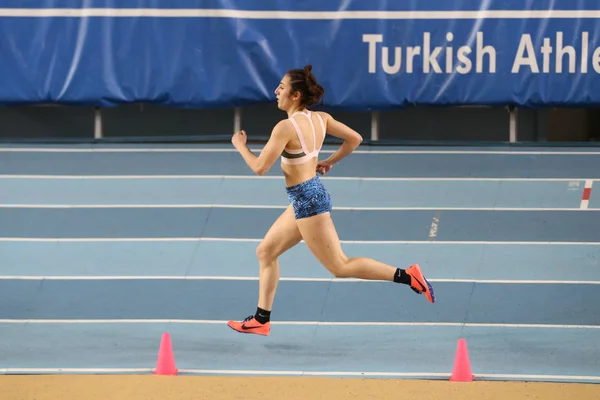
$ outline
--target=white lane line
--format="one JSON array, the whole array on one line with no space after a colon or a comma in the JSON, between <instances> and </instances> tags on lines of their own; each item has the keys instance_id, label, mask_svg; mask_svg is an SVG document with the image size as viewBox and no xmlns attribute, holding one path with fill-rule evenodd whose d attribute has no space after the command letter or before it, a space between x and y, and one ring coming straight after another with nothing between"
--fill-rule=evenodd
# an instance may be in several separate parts
<instances>
[{"instance_id":1,"label":"white lane line","mask_svg":"<svg viewBox=\"0 0 600 400\"><path fill-rule=\"evenodd\" d=\"M139 180L144 179L215 179L220 180L224 179L241 180L284 180L284 176L274 175L263 176L253 175L218 175L194 174L186 175L166 174L154 175L150 174L144 175L106 175L102 174L86 175L52 174L0 174L0 179L28 179L51 180L102 180L125 179ZM319 179L325 180L340 181L437 181L441 182L450 181L485 181L502 182L506 181L523 182L560 182L583 181L589 178L529 178L507 177L400 177L370 177L324 176ZM600 174L598 177L593 179L600 179Z\"/></svg>"},{"instance_id":2,"label":"white lane line","mask_svg":"<svg viewBox=\"0 0 600 400\"><path fill-rule=\"evenodd\" d=\"M481 374L477 373L476 377L487 379L512 380L522 380L563 381L596 381L600 382L600 376L593 376L571 375L551 375L529 374L487 374L483 373Z\"/></svg>"},{"instance_id":3,"label":"white lane line","mask_svg":"<svg viewBox=\"0 0 600 400\"><path fill-rule=\"evenodd\" d=\"M79 276L75 275L1 275L0 280L110 280L213 280L236 281L258 281L259 278L254 276L187 276L165 275L85 275ZM466 279L444 278L428 278L428 281L438 283L476 283L499 284L561 284L584 285L600 285L600 281L592 280L518 280L496 279ZM305 282L318 282L351 283L361 282L368 283L380 283L384 281L368 280L364 280L352 278L327 278L281 277L280 281Z\"/></svg>"},{"instance_id":4,"label":"white lane line","mask_svg":"<svg viewBox=\"0 0 600 400\"><path fill-rule=\"evenodd\" d=\"M29 243L33 242L48 243L66 243L123 242L218 242L247 243L258 243L262 241L262 238L221 238L207 237L203 238L185 237L159 238L52 238L0 237L0 242L18 242ZM421 241L417 240L413 241L372 241L350 240L341 240L341 244L382 245L410 245L417 244L440 245L521 245L530 246L528 245L538 246L599 246L600 242L560 242L546 241L542 242L498 241L435 241L425 240ZM303 239L300 243L304 243Z\"/></svg>"},{"instance_id":5,"label":"white lane line","mask_svg":"<svg viewBox=\"0 0 600 400\"><path fill-rule=\"evenodd\" d=\"M2 147L0 152L15 152L28 153L26 152L43 153L236 153L238 150L231 148L103 148L99 147L89 148L55 148L33 147ZM509 155L513 156L528 155L551 155L555 156L568 155L600 155L600 151L536 151L482 150L363 150L359 148L352 153L355 154L366 154L370 155L385 154L449 154L472 155ZM334 153L337 149L323 149L320 153ZM263 148L259 147L255 147L250 150L256 152L260 152Z\"/></svg>"},{"instance_id":6,"label":"white lane line","mask_svg":"<svg viewBox=\"0 0 600 400\"><path fill-rule=\"evenodd\" d=\"M102 374L129 373L151 373L155 370L151 368L63 368L57 367L55 368L0 368L0 374L6 375L9 374L55 374L59 373Z\"/></svg>"},{"instance_id":7,"label":"white lane line","mask_svg":"<svg viewBox=\"0 0 600 400\"><path fill-rule=\"evenodd\" d=\"M183 208L218 208L241 209L286 209L288 205L216 204L17 204L11 203L9 204L0 204L0 208L5 208L28 209L34 208L39 209L86 209L147 208L176 209ZM334 206L332 210L347 211L458 211L572 211L576 212L587 211L600 211L600 209L583 209L579 207L509 207L446 207L442 206L438 207L373 207L351 206ZM439 221L439 217L434 217L431 225L430 234L430 238L435 238Z\"/></svg>"},{"instance_id":8,"label":"white lane line","mask_svg":"<svg viewBox=\"0 0 600 400\"><path fill-rule=\"evenodd\" d=\"M363 377L376 377L417 378L430 379L448 379L452 373L422 372L396 372L384 371L380 372L370 371L310 371L262 370L235 370L187 369L178 369L178 375L223 375L288 376L327 376L350 377L356 376ZM0 374L58 374L62 373L69 374L90 374L153 373L154 368L64 368L57 367L53 368L0 368ZM475 379L506 380L513 380L570 381L583 381L600 382L600 376L564 375L511 374L497 374L475 373Z\"/></svg>"},{"instance_id":9,"label":"white lane line","mask_svg":"<svg viewBox=\"0 0 600 400\"><path fill-rule=\"evenodd\" d=\"M295 371L277 370L237 370L187 369L178 369L178 374L201 375L228 375L283 376L315 376L364 377L368 376L377 377L414 378L433 379L448 379L452 373L425 372L361 371L307 371L299 370ZM107 374L130 373L144 373L149 374L153 373L154 368L65 368L55 367L53 368L0 368L0 374L58 374L62 373L69 374ZM526 381L530 380L553 381L583 381L600 382L600 376L570 375L511 374L481 373L477 372L474 379L507 380L521 380Z\"/></svg>"},{"instance_id":10,"label":"white lane line","mask_svg":"<svg viewBox=\"0 0 600 400\"><path fill-rule=\"evenodd\" d=\"M492 328L539 329L600 329L600 325L580 325L558 324L517 324L495 323L471 323L449 322L340 322L318 321L272 321L271 325L292 326L325 326L370 327L374 326L387 327L449 327ZM215 325L226 324L227 320L199 320L177 319L0 319L0 324L196 324Z\"/></svg>"}]
</instances>

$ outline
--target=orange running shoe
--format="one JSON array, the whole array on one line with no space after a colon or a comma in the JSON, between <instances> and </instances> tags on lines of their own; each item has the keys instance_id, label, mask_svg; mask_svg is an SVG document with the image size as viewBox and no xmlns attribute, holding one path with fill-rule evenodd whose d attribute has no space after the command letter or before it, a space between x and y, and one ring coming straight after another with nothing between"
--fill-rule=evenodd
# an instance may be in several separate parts
<instances>
[{"instance_id":1,"label":"orange running shoe","mask_svg":"<svg viewBox=\"0 0 600 400\"><path fill-rule=\"evenodd\" d=\"M245 319L241 322L235 321L229 321L228 326L237 332L251 334L256 334L266 336L270 335L270 322L263 324L259 323L254 317L254 314Z\"/></svg>"},{"instance_id":2,"label":"orange running shoe","mask_svg":"<svg viewBox=\"0 0 600 400\"><path fill-rule=\"evenodd\" d=\"M425 294L427 300L431 303L435 303L435 296L433 288L429 282L425 279L421 270L418 264L415 264L406 269L406 273L411 276L411 289L419 294Z\"/></svg>"}]
</instances>

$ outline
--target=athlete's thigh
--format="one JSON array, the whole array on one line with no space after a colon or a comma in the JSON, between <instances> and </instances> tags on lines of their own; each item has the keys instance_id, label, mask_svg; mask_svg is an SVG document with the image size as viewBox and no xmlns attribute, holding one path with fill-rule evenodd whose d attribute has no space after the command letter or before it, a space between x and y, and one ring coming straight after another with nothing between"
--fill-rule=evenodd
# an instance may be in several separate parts
<instances>
[{"instance_id":1,"label":"athlete's thigh","mask_svg":"<svg viewBox=\"0 0 600 400\"><path fill-rule=\"evenodd\" d=\"M277 257L301 241L302 237L296 222L292 206L290 204L286 209L276 220L267 232L264 238L260 243L258 251L268 252L272 257Z\"/></svg>"},{"instance_id":2,"label":"athlete's thigh","mask_svg":"<svg viewBox=\"0 0 600 400\"><path fill-rule=\"evenodd\" d=\"M297 224L302 236L308 247L313 254L324 266L330 270L334 270L339 267L347 258L343 252L335 226L329 212L297 220Z\"/></svg>"}]
</instances>

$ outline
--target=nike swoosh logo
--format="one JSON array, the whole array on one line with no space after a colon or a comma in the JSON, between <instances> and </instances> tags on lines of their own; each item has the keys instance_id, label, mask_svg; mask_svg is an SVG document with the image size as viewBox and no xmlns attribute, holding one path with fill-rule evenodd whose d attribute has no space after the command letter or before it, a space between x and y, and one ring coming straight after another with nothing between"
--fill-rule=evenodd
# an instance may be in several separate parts
<instances>
[{"instance_id":1,"label":"nike swoosh logo","mask_svg":"<svg viewBox=\"0 0 600 400\"><path fill-rule=\"evenodd\" d=\"M262 327L259 326L249 327L242 325L242 329L247 330L258 329Z\"/></svg>"},{"instance_id":2,"label":"nike swoosh logo","mask_svg":"<svg viewBox=\"0 0 600 400\"><path fill-rule=\"evenodd\" d=\"M426 290L426 288L420 280L415 278L415 280L421 287L421 292L425 292Z\"/></svg>"}]
</instances>

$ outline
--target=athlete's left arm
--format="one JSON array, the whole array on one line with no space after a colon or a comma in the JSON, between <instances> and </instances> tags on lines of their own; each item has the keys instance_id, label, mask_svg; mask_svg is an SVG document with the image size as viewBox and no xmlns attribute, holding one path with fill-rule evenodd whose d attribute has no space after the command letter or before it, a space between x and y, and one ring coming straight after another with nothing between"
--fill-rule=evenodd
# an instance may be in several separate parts
<instances>
[{"instance_id":1,"label":"athlete's left arm","mask_svg":"<svg viewBox=\"0 0 600 400\"><path fill-rule=\"evenodd\" d=\"M286 133L284 125L285 120L278 123L273 130L269 140L259 155L257 156L246 146L246 133L242 131L235 134L232 139L232 143L241 155L247 164L256 174L261 176L267 173L281 154L289 140Z\"/></svg>"}]
</instances>

